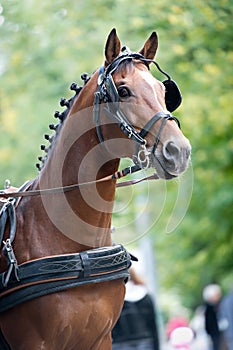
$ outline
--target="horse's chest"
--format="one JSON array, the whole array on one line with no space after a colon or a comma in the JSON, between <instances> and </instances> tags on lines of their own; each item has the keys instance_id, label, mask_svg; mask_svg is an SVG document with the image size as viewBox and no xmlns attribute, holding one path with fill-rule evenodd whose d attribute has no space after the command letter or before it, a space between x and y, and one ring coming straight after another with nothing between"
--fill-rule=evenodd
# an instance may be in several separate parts
<instances>
[{"instance_id":1,"label":"horse's chest","mask_svg":"<svg viewBox=\"0 0 233 350\"><path fill-rule=\"evenodd\" d=\"M114 282L103 283L96 285L89 285L74 289L67 293L59 294L60 304L56 305L57 313L56 321L54 318L54 329L57 329L55 336L59 345L65 339L69 339L71 348L71 344L78 344L80 349L93 349L98 348L97 344L107 337L110 337L110 333L119 316L122 306L124 298L124 284L120 281L112 281Z\"/></svg>"},{"instance_id":2,"label":"horse's chest","mask_svg":"<svg viewBox=\"0 0 233 350\"><path fill-rule=\"evenodd\" d=\"M111 342L111 331L119 316L123 302L125 289L124 282L120 280L84 286L71 289L64 292L53 294L38 298L20 305L5 314L1 321L1 326L7 340L13 349L23 349L26 345L28 349L34 347L39 346L43 343L44 349L54 350L77 349L101 349L102 344L106 341ZM12 327L12 316L18 326L13 335L11 331Z\"/></svg>"}]
</instances>

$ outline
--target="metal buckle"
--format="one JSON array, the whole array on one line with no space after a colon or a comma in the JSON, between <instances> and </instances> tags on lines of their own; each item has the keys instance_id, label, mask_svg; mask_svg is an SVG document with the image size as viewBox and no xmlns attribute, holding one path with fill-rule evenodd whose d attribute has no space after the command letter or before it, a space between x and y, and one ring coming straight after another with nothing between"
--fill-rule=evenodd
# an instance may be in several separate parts
<instances>
[{"instance_id":1,"label":"metal buckle","mask_svg":"<svg viewBox=\"0 0 233 350\"><path fill-rule=\"evenodd\" d=\"M133 156L135 163L139 165L142 169L148 169L150 165L150 153L147 149L145 145L141 145L142 149L138 151L138 154Z\"/></svg>"}]
</instances>

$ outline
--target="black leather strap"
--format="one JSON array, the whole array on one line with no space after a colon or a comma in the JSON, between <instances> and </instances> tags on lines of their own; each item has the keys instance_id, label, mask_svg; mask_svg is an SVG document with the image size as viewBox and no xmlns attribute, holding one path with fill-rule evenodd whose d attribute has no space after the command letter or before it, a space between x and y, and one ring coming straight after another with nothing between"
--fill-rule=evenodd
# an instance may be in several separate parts
<instances>
[{"instance_id":1,"label":"black leather strap","mask_svg":"<svg viewBox=\"0 0 233 350\"><path fill-rule=\"evenodd\" d=\"M18 266L18 281L12 273L6 286L4 283L7 272L0 274L0 312L5 311L21 303L35 298L44 295L85 284L98 283L122 278L129 279L129 268L131 265L131 256L121 244L116 246L93 249L78 253L54 256L33 260L22 264Z\"/></svg>"}]
</instances>

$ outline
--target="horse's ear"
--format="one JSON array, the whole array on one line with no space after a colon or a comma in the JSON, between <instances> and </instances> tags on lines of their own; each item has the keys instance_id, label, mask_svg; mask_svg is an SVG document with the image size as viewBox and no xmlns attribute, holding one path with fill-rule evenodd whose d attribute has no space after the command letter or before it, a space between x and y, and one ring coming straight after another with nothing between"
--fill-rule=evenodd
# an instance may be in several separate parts
<instances>
[{"instance_id":1,"label":"horse's ear","mask_svg":"<svg viewBox=\"0 0 233 350\"><path fill-rule=\"evenodd\" d=\"M108 37L105 48L105 67L111 63L120 53L121 47L121 43L116 33L116 29L114 28L113 28Z\"/></svg>"},{"instance_id":2,"label":"horse's ear","mask_svg":"<svg viewBox=\"0 0 233 350\"><path fill-rule=\"evenodd\" d=\"M143 47L139 52L141 54L147 59L151 59L153 60L155 56L158 46L158 38L156 32L152 32L151 36L148 38Z\"/></svg>"}]
</instances>

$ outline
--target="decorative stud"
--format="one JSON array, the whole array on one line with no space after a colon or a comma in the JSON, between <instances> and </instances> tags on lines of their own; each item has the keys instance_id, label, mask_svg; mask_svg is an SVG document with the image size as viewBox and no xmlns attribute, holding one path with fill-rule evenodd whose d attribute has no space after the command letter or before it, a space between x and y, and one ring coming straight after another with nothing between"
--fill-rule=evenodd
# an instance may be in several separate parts
<instances>
[{"instance_id":1,"label":"decorative stud","mask_svg":"<svg viewBox=\"0 0 233 350\"><path fill-rule=\"evenodd\" d=\"M58 112L60 111L55 111L54 116L55 118L59 118L61 121L62 122L64 118L64 117L63 113Z\"/></svg>"},{"instance_id":2,"label":"decorative stud","mask_svg":"<svg viewBox=\"0 0 233 350\"><path fill-rule=\"evenodd\" d=\"M59 125L50 124L49 127L51 130L55 130L56 132L56 130L58 126Z\"/></svg>"},{"instance_id":3,"label":"decorative stud","mask_svg":"<svg viewBox=\"0 0 233 350\"><path fill-rule=\"evenodd\" d=\"M45 133L44 138L50 142L51 143L53 139L53 136L46 134Z\"/></svg>"},{"instance_id":4,"label":"decorative stud","mask_svg":"<svg viewBox=\"0 0 233 350\"><path fill-rule=\"evenodd\" d=\"M84 83L88 82L86 81L89 80L88 74L87 73L83 73L81 76L81 78L84 82Z\"/></svg>"},{"instance_id":5,"label":"decorative stud","mask_svg":"<svg viewBox=\"0 0 233 350\"><path fill-rule=\"evenodd\" d=\"M70 101L64 98L61 98L60 101L60 106L63 107L65 106L69 108L69 104L71 104L68 102Z\"/></svg>"},{"instance_id":6,"label":"decorative stud","mask_svg":"<svg viewBox=\"0 0 233 350\"><path fill-rule=\"evenodd\" d=\"M46 145L41 145L41 150L45 152L46 153L48 153L49 147L44 146Z\"/></svg>"},{"instance_id":7,"label":"decorative stud","mask_svg":"<svg viewBox=\"0 0 233 350\"><path fill-rule=\"evenodd\" d=\"M43 157L42 156L38 156L38 160L42 162L43 162Z\"/></svg>"},{"instance_id":8,"label":"decorative stud","mask_svg":"<svg viewBox=\"0 0 233 350\"><path fill-rule=\"evenodd\" d=\"M59 111L55 111L54 116L56 118L60 118L61 113Z\"/></svg>"},{"instance_id":9,"label":"decorative stud","mask_svg":"<svg viewBox=\"0 0 233 350\"><path fill-rule=\"evenodd\" d=\"M77 91L78 90L78 86L77 83L73 82L70 86L70 90Z\"/></svg>"},{"instance_id":10,"label":"decorative stud","mask_svg":"<svg viewBox=\"0 0 233 350\"><path fill-rule=\"evenodd\" d=\"M36 167L40 172L41 168L41 165L38 163L36 163Z\"/></svg>"},{"instance_id":11,"label":"decorative stud","mask_svg":"<svg viewBox=\"0 0 233 350\"><path fill-rule=\"evenodd\" d=\"M79 93L82 89L82 87L80 87L76 84L78 83L73 82L70 87L70 90L76 91L75 92L76 95L79 94Z\"/></svg>"}]
</instances>

